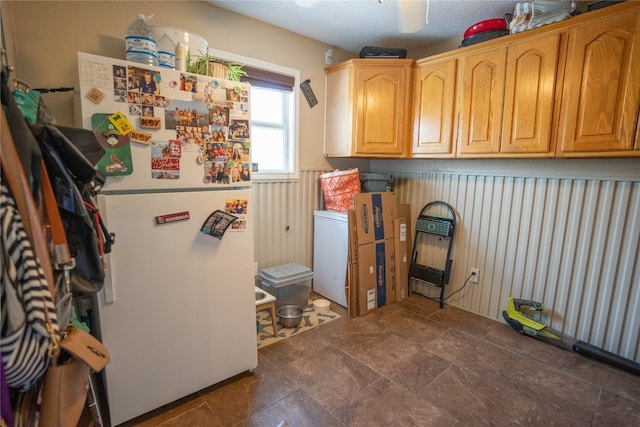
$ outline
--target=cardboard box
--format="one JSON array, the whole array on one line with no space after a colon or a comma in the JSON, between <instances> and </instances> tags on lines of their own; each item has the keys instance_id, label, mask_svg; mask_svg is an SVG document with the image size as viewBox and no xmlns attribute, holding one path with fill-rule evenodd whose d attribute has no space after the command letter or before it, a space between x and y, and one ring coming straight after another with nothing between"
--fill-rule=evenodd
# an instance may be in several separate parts
<instances>
[{"instance_id":1,"label":"cardboard box","mask_svg":"<svg viewBox=\"0 0 640 427\"><path fill-rule=\"evenodd\" d=\"M348 213L348 244L349 242L348 253L347 292L347 312L353 317L357 317L359 312L358 299L358 278L359 274L358 265L358 253L356 228L355 211L349 208Z\"/></svg>"},{"instance_id":2,"label":"cardboard box","mask_svg":"<svg viewBox=\"0 0 640 427\"><path fill-rule=\"evenodd\" d=\"M357 246L357 255L358 277L357 281L358 293L358 306L357 315L361 316L373 311L377 308L377 303L376 288L377 284L376 277L376 250L375 243L370 243Z\"/></svg>"},{"instance_id":3,"label":"cardboard box","mask_svg":"<svg viewBox=\"0 0 640 427\"><path fill-rule=\"evenodd\" d=\"M358 245L358 252L359 274L358 282L359 290L358 294L359 302L359 316L367 313L375 308L378 308L396 301L394 242L394 238L383 241L362 245ZM375 290L375 296L374 307L371 306L371 289Z\"/></svg>"},{"instance_id":4,"label":"cardboard box","mask_svg":"<svg viewBox=\"0 0 640 427\"><path fill-rule=\"evenodd\" d=\"M354 206L358 244L361 245L387 239L393 237L394 229L393 221L397 216L397 205L395 193L389 192L383 192L379 193L359 193L354 195Z\"/></svg>"},{"instance_id":5,"label":"cardboard box","mask_svg":"<svg viewBox=\"0 0 640 427\"><path fill-rule=\"evenodd\" d=\"M411 257L414 238L414 235L412 231L414 222L411 217L411 204L398 204L397 207L398 212L397 214L397 218L405 218L406 222L407 240L407 251L409 258L409 263Z\"/></svg>"},{"instance_id":6,"label":"cardboard box","mask_svg":"<svg viewBox=\"0 0 640 427\"><path fill-rule=\"evenodd\" d=\"M386 299L382 305L390 304L396 302L396 296L397 280L396 276L395 251L394 238L390 238L385 240L384 244L385 248L385 277Z\"/></svg>"},{"instance_id":7,"label":"cardboard box","mask_svg":"<svg viewBox=\"0 0 640 427\"><path fill-rule=\"evenodd\" d=\"M407 229L406 219L402 219L403 227L397 226L395 220L398 213L398 207L394 193L362 193L354 196L354 209L348 212L349 228L349 277L348 287L350 294L348 300L348 311L352 317L362 316L380 307L408 297L407 285L409 260L407 259L409 235ZM396 233L405 245L399 245L397 252L395 237ZM410 205L402 205L405 212L409 215ZM401 253L401 257L398 265L397 254ZM402 277L398 277L398 268ZM400 290L398 283L403 283Z\"/></svg>"},{"instance_id":8,"label":"cardboard box","mask_svg":"<svg viewBox=\"0 0 640 427\"><path fill-rule=\"evenodd\" d=\"M396 302L400 302L404 300L408 297L408 277L409 255L408 251L409 245L409 237L407 233L407 221L405 217L394 219L395 231L394 239L395 261L395 266Z\"/></svg>"}]
</instances>

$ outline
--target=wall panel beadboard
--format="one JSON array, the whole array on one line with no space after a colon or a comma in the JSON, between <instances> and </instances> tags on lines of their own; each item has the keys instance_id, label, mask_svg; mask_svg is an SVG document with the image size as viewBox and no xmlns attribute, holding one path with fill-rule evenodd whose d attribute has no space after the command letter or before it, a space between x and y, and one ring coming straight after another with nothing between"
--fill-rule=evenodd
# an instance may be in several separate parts
<instances>
[{"instance_id":1,"label":"wall panel beadboard","mask_svg":"<svg viewBox=\"0 0 640 427\"><path fill-rule=\"evenodd\" d=\"M253 183L255 247L255 259L260 269L288 263L295 262L312 268L313 256L313 211L321 208L321 193L319 183L319 174L327 171L313 170L305 170L300 173L299 181L293 182Z\"/></svg>"},{"instance_id":2,"label":"wall panel beadboard","mask_svg":"<svg viewBox=\"0 0 640 427\"><path fill-rule=\"evenodd\" d=\"M412 222L426 203L437 199L450 203L456 212L458 224L454 243L452 275L445 294L460 288L472 266L480 269L480 284L469 284L447 302L456 306L500 321L509 296L540 301L546 306L544 320L555 329L640 363L640 197L640 182L567 178L520 177L420 172L393 172L398 203L411 203ZM325 170L301 171L299 182L254 183L255 257L260 269L290 262L297 262L312 268L313 253L313 211L321 208L322 198L317 176ZM434 288L432 296L438 297L438 290Z\"/></svg>"},{"instance_id":3,"label":"wall panel beadboard","mask_svg":"<svg viewBox=\"0 0 640 427\"><path fill-rule=\"evenodd\" d=\"M434 200L446 201L455 209L458 222L453 251L453 271L445 295L461 287L472 267L480 268L480 284L466 284L465 289L452 297L449 303L500 321L509 296L543 302L545 306L545 320L552 328L632 360L640 361L640 183L621 180L597 180L566 178L531 178L419 172L395 172L395 189L399 203L410 203L413 222L425 204ZM433 288L427 292L437 297L440 290Z\"/></svg>"}]
</instances>

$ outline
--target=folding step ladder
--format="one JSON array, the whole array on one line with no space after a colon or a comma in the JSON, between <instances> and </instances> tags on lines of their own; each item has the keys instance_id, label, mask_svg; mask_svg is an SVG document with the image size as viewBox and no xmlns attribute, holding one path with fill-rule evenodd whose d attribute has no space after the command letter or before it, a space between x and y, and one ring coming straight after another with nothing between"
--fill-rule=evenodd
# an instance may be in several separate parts
<instances>
[{"instance_id":1,"label":"folding step ladder","mask_svg":"<svg viewBox=\"0 0 640 427\"><path fill-rule=\"evenodd\" d=\"M448 283L451 271L452 265L451 253L453 244L456 222L454 209L448 204L441 201L432 201L422 208L416 222L415 232L411 262L409 270L409 289L412 290L412 280L416 280L440 288L440 308L443 308L443 302L444 288ZM448 247L443 269L420 264L418 260L419 247L424 247L428 244L430 239L448 240ZM429 211L439 207L444 208L448 212L448 216L444 216L429 214ZM426 259L425 254L422 254L421 259Z\"/></svg>"}]
</instances>

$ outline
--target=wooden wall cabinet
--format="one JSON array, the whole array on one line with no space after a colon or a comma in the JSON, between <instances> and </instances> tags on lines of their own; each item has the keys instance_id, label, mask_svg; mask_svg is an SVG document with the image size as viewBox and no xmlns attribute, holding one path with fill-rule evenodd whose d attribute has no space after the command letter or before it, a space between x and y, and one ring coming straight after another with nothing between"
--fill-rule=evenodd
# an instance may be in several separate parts
<instances>
[{"instance_id":1,"label":"wooden wall cabinet","mask_svg":"<svg viewBox=\"0 0 640 427\"><path fill-rule=\"evenodd\" d=\"M608 16L569 28L568 33L568 47L561 108L557 155L567 157L620 157L640 155L640 142L638 138L638 123L640 106L640 9L636 7L623 13Z\"/></svg>"},{"instance_id":2,"label":"wooden wall cabinet","mask_svg":"<svg viewBox=\"0 0 640 427\"><path fill-rule=\"evenodd\" d=\"M324 153L326 157L374 157L395 158L408 156L411 113L411 86L414 60L410 59L353 59L325 69L326 75L325 128Z\"/></svg>"},{"instance_id":3,"label":"wooden wall cabinet","mask_svg":"<svg viewBox=\"0 0 640 427\"><path fill-rule=\"evenodd\" d=\"M555 145L551 144L551 135L556 83L556 75L560 43L560 34L556 32L540 37L521 39L504 46L460 56L462 82L461 87L460 139L457 146L459 157L550 157L554 155Z\"/></svg>"},{"instance_id":4,"label":"wooden wall cabinet","mask_svg":"<svg viewBox=\"0 0 640 427\"><path fill-rule=\"evenodd\" d=\"M505 155L523 155L529 157L552 157L556 147L552 142L552 132L554 104L556 96L557 70L559 59L560 33L553 33L547 36L515 43L508 47L501 147L500 152Z\"/></svg>"},{"instance_id":5,"label":"wooden wall cabinet","mask_svg":"<svg viewBox=\"0 0 640 427\"><path fill-rule=\"evenodd\" d=\"M493 43L490 48L465 48L454 54L440 55L437 60L426 59L416 62L414 90L414 120L412 157L552 157L556 146L551 141L554 105L556 93L556 76L560 45L560 34L556 32L532 38L520 38L514 43Z\"/></svg>"},{"instance_id":6,"label":"wooden wall cabinet","mask_svg":"<svg viewBox=\"0 0 640 427\"><path fill-rule=\"evenodd\" d=\"M458 54L460 83L457 153L457 157L640 157L640 6L639 2L626 2L543 27L463 49Z\"/></svg>"},{"instance_id":7,"label":"wooden wall cabinet","mask_svg":"<svg viewBox=\"0 0 640 427\"><path fill-rule=\"evenodd\" d=\"M414 117L412 157L455 157L456 94L457 74L457 58L438 61L417 61L414 76L414 84L413 105Z\"/></svg>"},{"instance_id":8,"label":"wooden wall cabinet","mask_svg":"<svg viewBox=\"0 0 640 427\"><path fill-rule=\"evenodd\" d=\"M372 59L351 60L326 69L325 155L329 157L373 157L396 158L409 156L417 158L550 157L640 157L640 2L628 1L539 28L470 46L417 61L412 82L412 60Z\"/></svg>"},{"instance_id":9,"label":"wooden wall cabinet","mask_svg":"<svg viewBox=\"0 0 640 427\"><path fill-rule=\"evenodd\" d=\"M500 145L506 69L506 48L502 47L494 50L486 50L475 53L460 56L461 81L460 104L460 136L457 147L459 157L469 157L479 154L498 154L500 150Z\"/></svg>"}]
</instances>

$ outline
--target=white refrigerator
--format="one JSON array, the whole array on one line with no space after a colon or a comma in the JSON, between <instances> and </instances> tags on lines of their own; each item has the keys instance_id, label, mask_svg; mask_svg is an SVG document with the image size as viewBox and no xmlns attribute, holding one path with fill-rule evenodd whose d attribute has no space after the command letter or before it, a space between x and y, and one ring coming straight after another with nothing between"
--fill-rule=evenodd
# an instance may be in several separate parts
<instances>
[{"instance_id":1,"label":"white refrigerator","mask_svg":"<svg viewBox=\"0 0 640 427\"><path fill-rule=\"evenodd\" d=\"M248 85L87 54L79 52L80 97L83 127L95 131L106 152L98 167L107 174L107 182L98 197L100 211L110 232L115 233L115 244L106 258L106 281L99 296L99 326L102 339L112 358L105 370L106 389L111 425L117 425L171 402L257 366L253 253L253 203L250 176L250 122ZM216 210L221 221L207 221ZM237 176L240 164L249 171ZM145 107L151 107L150 114L144 115ZM236 219L229 224L228 213Z\"/></svg>"}]
</instances>

